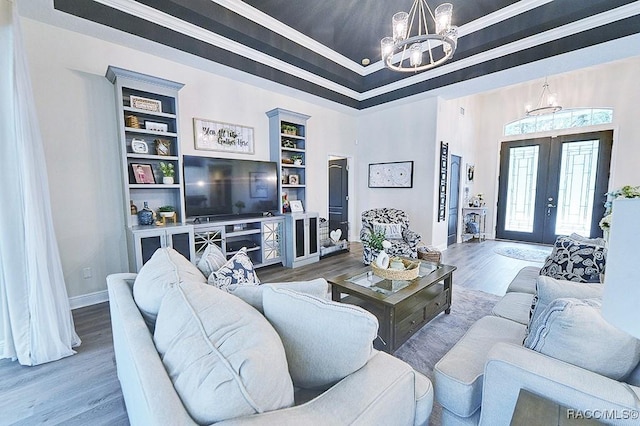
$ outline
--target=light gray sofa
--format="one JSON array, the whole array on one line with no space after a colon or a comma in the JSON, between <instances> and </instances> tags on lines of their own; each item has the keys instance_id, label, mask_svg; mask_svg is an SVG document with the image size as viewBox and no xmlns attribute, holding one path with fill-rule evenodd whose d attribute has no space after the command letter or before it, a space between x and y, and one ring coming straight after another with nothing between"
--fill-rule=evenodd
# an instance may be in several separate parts
<instances>
[{"instance_id":1,"label":"light gray sofa","mask_svg":"<svg viewBox=\"0 0 640 426\"><path fill-rule=\"evenodd\" d=\"M423 425L428 423L433 401L433 390L428 379L415 371L406 363L385 353L375 351L364 366L323 392L300 389L296 390L296 406L217 422L222 425L258 424L263 425L303 425L340 424L368 425L372 424ZM154 339L133 297L133 284L137 274L112 274L107 279L117 371L131 425L187 425L196 424L178 395L154 344Z\"/></svg>"},{"instance_id":2,"label":"light gray sofa","mask_svg":"<svg viewBox=\"0 0 640 426\"><path fill-rule=\"evenodd\" d=\"M625 380L618 381L523 347L531 304L536 288L536 282L540 268L526 267L518 273L510 285L506 294L493 309L492 315L481 318L472 326L458 343L436 364L434 370L436 399L443 407L442 415L443 425L509 425L521 388L562 405L578 410L617 410L618 418L601 420L613 424L638 424L638 417L623 418L625 413L640 414L640 364ZM592 293L584 297L593 297Z\"/></svg>"}]
</instances>

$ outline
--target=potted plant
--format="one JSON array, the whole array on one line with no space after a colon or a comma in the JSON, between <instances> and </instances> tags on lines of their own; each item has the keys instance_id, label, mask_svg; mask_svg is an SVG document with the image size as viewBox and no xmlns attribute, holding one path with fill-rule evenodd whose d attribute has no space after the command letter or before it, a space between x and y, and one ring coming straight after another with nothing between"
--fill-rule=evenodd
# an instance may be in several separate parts
<instances>
[{"instance_id":1,"label":"potted plant","mask_svg":"<svg viewBox=\"0 0 640 426\"><path fill-rule=\"evenodd\" d=\"M175 209L173 206L167 205L166 206L162 206L158 208L158 211L161 217L172 217L175 213Z\"/></svg>"},{"instance_id":2,"label":"potted plant","mask_svg":"<svg viewBox=\"0 0 640 426\"><path fill-rule=\"evenodd\" d=\"M282 124L281 127L282 133L292 135L297 135L297 130L298 130L296 126L287 124Z\"/></svg>"},{"instance_id":3,"label":"potted plant","mask_svg":"<svg viewBox=\"0 0 640 426\"><path fill-rule=\"evenodd\" d=\"M242 209L244 209L246 205L245 204L244 202L240 200L235 203L235 206L238 210L238 214L240 214L242 213Z\"/></svg>"},{"instance_id":4,"label":"potted plant","mask_svg":"<svg viewBox=\"0 0 640 426\"><path fill-rule=\"evenodd\" d=\"M163 184L172 184L174 183L174 179L175 171L173 163L166 162L161 162L160 161L159 166L163 175Z\"/></svg>"},{"instance_id":5,"label":"potted plant","mask_svg":"<svg viewBox=\"0 0 640 426\"><path fill-rule=\"evenodd\" d=\"M293 160L293 164L296 165L302 165L303 163L303 156L298 154L294 155L292 155L291 158Z\"/></svg>"}]
</instances>

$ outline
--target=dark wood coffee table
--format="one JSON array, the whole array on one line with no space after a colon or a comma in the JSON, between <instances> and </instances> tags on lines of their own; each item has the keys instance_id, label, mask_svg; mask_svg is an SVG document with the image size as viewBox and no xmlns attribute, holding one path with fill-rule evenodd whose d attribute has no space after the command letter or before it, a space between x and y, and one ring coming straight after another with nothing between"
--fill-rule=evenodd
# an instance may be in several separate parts
<instances>
[{"instance_id":1,"label":"dark wood coffee table","mask_svg":"<svg viewBox=\"0 0 640 426\"><path fill-rule=\"evenodd\" d=\"M379 320L379 338L374 343L375 347L391 354L419 329L443 311L447 314L451 311L452 274L458 268L448 265L437 265L429 262L421 261L421 276L411 281L399 281L383 280L371 273L371 267L365 266L356 273L345 274L328 280L332 288L332 300L358 305L373 313ZM367 287L371 280L378 281ZM342 299L342 294L348 295Z\"/></svg>"}]
</instances>

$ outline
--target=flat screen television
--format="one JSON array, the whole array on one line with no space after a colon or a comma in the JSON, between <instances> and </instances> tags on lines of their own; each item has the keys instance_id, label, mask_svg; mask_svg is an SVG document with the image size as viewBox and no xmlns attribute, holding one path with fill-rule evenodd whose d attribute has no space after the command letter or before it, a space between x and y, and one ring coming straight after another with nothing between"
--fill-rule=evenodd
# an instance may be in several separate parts
<instances>
[{"instance_id":1,"label":"flat screen television","mask_svg":"<svg viewBox=\"0 0 640 426\"><path fill-rule=\"evenodd\" d=\"M183 160L186 213L187 218L207 217L213 219L221 219L240 217L262 216L266 212L277 213L278 207L277 164L273 162L218 158L195 156L184 156Z\"/></svg>"}]
</instances>

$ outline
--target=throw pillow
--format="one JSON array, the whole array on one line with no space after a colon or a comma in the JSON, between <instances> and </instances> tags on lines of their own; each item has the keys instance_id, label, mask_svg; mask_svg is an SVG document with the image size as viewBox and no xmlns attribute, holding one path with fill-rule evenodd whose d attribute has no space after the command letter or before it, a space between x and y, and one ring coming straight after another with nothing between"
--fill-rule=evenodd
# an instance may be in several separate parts
<instances>
[{"instance_id":1,"label":"throw pillow","mask_svg":"<svg viewBox=\"0 0 640 426\"><path fill-rule=\"evenodd\" d=\"M544 276L539 276L536 281L536 293L532 301L529 324L527 328L527 335L533 322L547 307L551 303L555 300L561 298L576 298L580 299L595 298L601 298L605 287L601 284L578 283L571 281L559 280Z\"/></svg>"},{"instance_id":2,"label":"throw pillow","mask_svg":"<svg viewBox=\"0 0 640 426\"><path fill-rule=\"evenodd\" d=\"M373 353L373 340L377 337L378 321L374 315L359 307L331 301L264 284L263 303L265 316L277 331L284 345L291 376L295 386L310 389L325 389L364 366Z\"/></svg>"},{"instance_id":3,"label":"throw pillow","mask_svg":"<svg viewBox=\"0 0 640 426\"><path fill-rule=\"evenodd\" d=\"M553 278L574 281L595 283L600 281L600 274L604 272L605 266L606 248L601 245L574 239L568 236L562 236L557 238L551 255L546 259L545 263L540 272L540 275L549 276Z\"/></svg>"},{"instance_id":4,"label":"throw pillow","mask_svg":"<svg viewBox=\"0 0 640 426\"><path fill-rule=\"evenodd\" d=\"M596 299L581 300L570 298L560 298L551 302L540 316L533 322L530 333L524 342L524 346L546 355L616 380L626 377L640 361L640 341L610 325L600 314L601 302Z\"/></svg>"},{"instance_id":5,"label":"throw pillow","mask_svg":"<svg viewBox=\"0 0 640 426\"><path fill-rule=\"evenodd\" d=\"M220 248L215 244L208 244L202 256L197 265L198 269L202 272L205 277L209 277L211 273L216 271L220 268L227 262L227 258Z\"/></svg>"},{"instance_id":6,"label":"throw pillow","mask_svg":"<svg viewBox=\"0 0 640 426\"><path fill-rule=\"evenodd\" d=\"M308 281L294 282L269 283L278 288L282 288L326 299L328 294L328 283L323 277L317 279ZM264 312L263 305L263 293L266 285L253 285L233 284L228 287L228 292L240 298L252 306L260 312Z\"/></svg>"},{"instance_id":7,"label":"throw pillow","mask_svg":"<svg viewBox=\"0 0 640 426\"><path fill-rule=\"evenodd\" d=\"M206 283L206 279L202 275L198 268L173 248L159 248L142 267L136 277L133 287L133 293L134 299L146 323L152 331L162 299L167 291L183 279Z\"/></svg>"},{"instance_id":8,"label":"throw pillow","mask_svg":"<svg viewBox=\"0 0 640 426\"><path fill-rule=\"evenodd\" d=\"M246 251L245 246L240 250L222 266L216 271L212 272L208 279L208 283L223 290L227 291L229 286L233 284L237 284L256 285L260 284L260 280L254 270L253 265Z\"/></svg>"},{"instance_id":9,"label":"throw pillow","mask_svg":"<svg viewBox=\"0 0 640 426\"><path fill-rule=\"evenodd\" d=\"M402 224L398 224L392 223L391 224L385 223L373 222L373 228L374 232L380 232L384 233L384 234L387 239L402 239Z\"/></svg>"},{"instance_id":10,"label":"throw pillow","mask_svg":"<svg viewBox=\"0 0 640 426\"><path fill-rule=\"evenodd\" d=\"M286 358L282 342L273 328L263 316L241 300L213 287L186 281L175 286L167 294L163 300L158 314L154 336L154 342L167 372L186 409L198 424L210 424L233 418L271 411L291 406L294 402L293 386L288 372Z\"/></svg>"},{"instance_id":11,"label":"throw pillow","mask_svg":"<svg viewBox=\"0 0 640 426\"><path fill-rule=\"evenodd\" d=\"M602 246L606 246L606 242L604 239L599 237L595 238L590 238L582 236L576 233L571 233L570 238L579 242L589 244L597 245Z\"/></svg>"}]
</instances>

